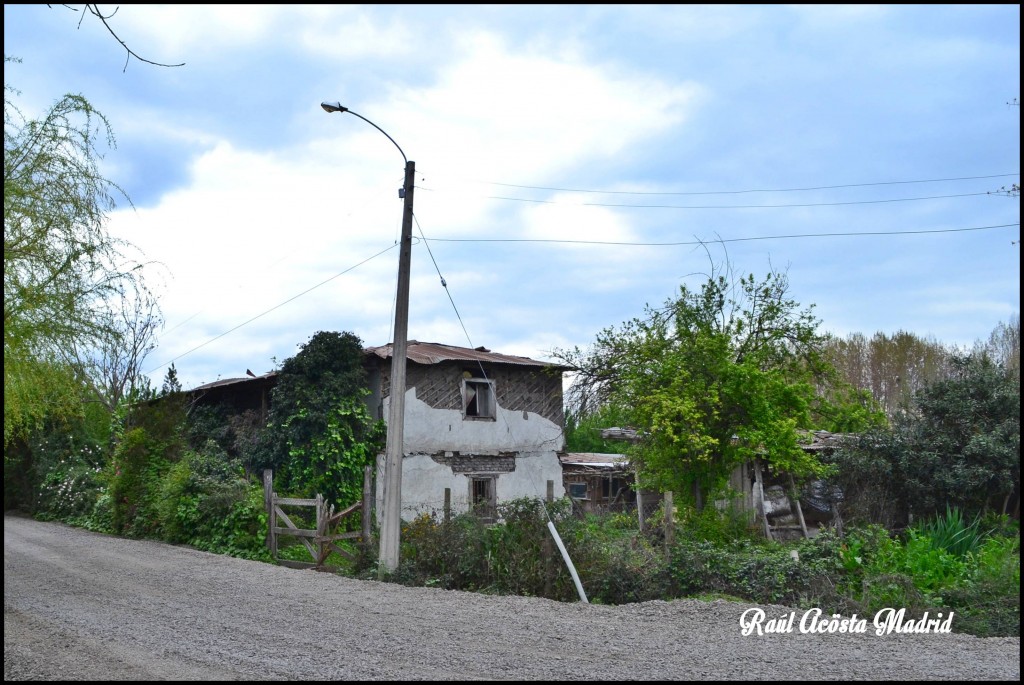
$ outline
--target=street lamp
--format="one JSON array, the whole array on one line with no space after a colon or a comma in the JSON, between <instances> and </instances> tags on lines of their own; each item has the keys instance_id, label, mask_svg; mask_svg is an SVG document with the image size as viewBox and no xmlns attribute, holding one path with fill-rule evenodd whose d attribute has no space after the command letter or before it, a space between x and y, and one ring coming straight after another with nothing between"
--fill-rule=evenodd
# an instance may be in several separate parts
<instances>
[{"instance_id":1,"label":"street lamp","mask_svg":"<svg viewBox=\"0 0 1024 685\"><path fill-rule=\"evenodd\" d=\"M404 207L400 244L399 263L392 358L389 411L388 415L383 500L384 498L379 547L379 578L396 569L399 561L399 545L401 518L401 491L404 436L404 418L406 383L406 365L411 251L415 162L409 160L393 138L371 121L336 102L322 102L321 107L327 112L348 112L372 125L389 139L401 153L406 163L403 191Z\"/></svg>"}]
</instances>

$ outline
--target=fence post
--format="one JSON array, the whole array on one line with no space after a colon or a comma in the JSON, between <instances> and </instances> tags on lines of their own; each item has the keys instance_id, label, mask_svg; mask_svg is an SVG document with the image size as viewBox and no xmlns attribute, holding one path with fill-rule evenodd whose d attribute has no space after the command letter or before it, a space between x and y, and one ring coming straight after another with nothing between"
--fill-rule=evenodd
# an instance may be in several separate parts
<instances>
[{"instance_id":1,"label":"fence post","mask_svg":"<svg viewBox=\"0 0 1024 685\"><path fill-rule=\"evenodd\" d=\"M638 526L641 533L644 531L645 523L645 517L643 507L643 503L642 490L640 486L639 477L635 472L634 477L635 481L636 501L638 520Z\"/></svg>"},{"instance_id":2,"label":"fence post","mask_svg":"<svg viewBox=\"0 0 1024 685\"><path fill-rule=\"evenodd\" d=\"M362 538L364 546L368 551L371 547L372 541L372 518L374 509L372 471L373 467L367 464L364 468L362 507Z\"/></svg>"},{"instance_id":3,"label":"fence post","mask_svg":"<svg viewBox=\"0 0 1024 685\"><path fill-rule=\"evenodd\" d=\"M264 469L263 473L264 497L265 509L267 513L268 529L266 539L266 543L269 551L276 559L276 542L274 532L275 524L273 494L273 473L271 469Z\"/></svg>"},{"instance_id":4,"label":"fence post","mask_svg":"<svg viewBox=\"0 0 1024 685\"><path fill-rule=\"evenodd\" d=\"M315 562L318 570L324 562L326 558L326 544L323 540L326 535L326 520L323 496L317 492L315 499L315 517L316 515L315 529L317 537Z\"/></svg>"},{"instance_id":5,"label":"fence post","mask_svg":"<svg viewBox=\"0 0 1024 685\"><path fill-rule=\"evenodd\" d=\"M666 491L664 494L664 514L665 540L664 539L666 559L670 559L671 547L674 541L674 522L673 491Z\"/></svg>"},{"instance_id":6,"label":"fence post","mask_svg":"<svg viewBox=\"0 0 1024 685\"><path fill-rule=\"evenodd\" d=\"M554 599L553 594L553 554L554 554L552 538L545 536L541 549L542 561L542 567L544 570L544 581L543 596L550 599ZM546 497L546 502L549 506L553 503L554 497L554 480L547 480Z\"/></svg>"},{"instance_id":7,"label":"fence post","mask_svg":"<svg viewBox=\"0 0 1024 685\"><path fill-rule=\"evenodd\" d=\"M444 523L449 523L451 516L451 488L445 487L444 492L443 517Z\"/></svg>"}]
</instances>

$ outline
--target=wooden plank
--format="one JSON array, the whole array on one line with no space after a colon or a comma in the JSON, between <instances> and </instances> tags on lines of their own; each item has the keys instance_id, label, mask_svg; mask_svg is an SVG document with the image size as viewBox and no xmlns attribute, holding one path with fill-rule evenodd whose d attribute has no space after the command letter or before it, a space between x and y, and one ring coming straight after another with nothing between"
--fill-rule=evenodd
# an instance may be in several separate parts
<instances>
[{"instance_id":1,"label":"wooden plank","mask_svg":"<svg viewBox=\"0 0 1024 685\"><path fill-rule=\"evenodd\" d=\"M277 515L282 519L289 528L297 530L299 529L284 512L280 508L275 506L275 511Z\"/></svg>"},{"instance_id":2,"label":"wooden plank","mask_svg":"<svg viewBox=\"0 0 1024 685\"><path fill-rule=\"evenodd\" d=\"M306 538L315 538L319 537L319 533L315 530L291 528L283 528L279 527L275 529L275 533L282 535L288 535L293 537Z\"/></svg>"},{"instance_id":3,"label":"wooden plank","mask_svg":"<svg viewBox=\"0 0 1024 685\"><path fill-rule=\"evenodd\" d=\"M316 568L316 564L309 562L304 562L281 559L277 561L278 565L295 569L307 569Z\"/></svg>"},{"instance_id":4,"label":"wooden plank","mask_svg":"<svg viewBox=\"0 0 1024 685\"><path fill-rule=\"evenodd\" d=\"M348 539L357 539L362 537L361 532L357 531L352 531L354 532L338 533L331 535L317 536L316 540L317 542Z\"/></svg>"},{"instance_id":5,"label":"wooden plank","mask_svg":"<svg viewBox=\"0 0 1024 685\"><path fill-rule=\"evenodd\" d=\"M793 477L790 474L789 479L790 486L793 494L795 507L798 517L799 523L805 539L809 539L810 538L803 514L799 496L798 496Z\"/></svg>"},{"instance_id":6,"label":"wooden plank","mask_svg":"<svg viewBox=\"0 0 1024 685\"><path fill-rule=\"evenodd\" d=\"M333 524L333 523L337 523L340 519L358 509L362 509L363 504L361 501L354 504L342 511L334 514L330 517L329 522Z\"/></svg>"},{"instance_id":7,"label":"wooden plank","mask_svg":"<svg viewBox=\"0 0 1024 685\"><path fill-rule=\"evenodd\" d=\"M275 499L275 503L279 505L304 506L316 506L316 499L279 498L279 497Z\"/></svg>"}]
</instances>

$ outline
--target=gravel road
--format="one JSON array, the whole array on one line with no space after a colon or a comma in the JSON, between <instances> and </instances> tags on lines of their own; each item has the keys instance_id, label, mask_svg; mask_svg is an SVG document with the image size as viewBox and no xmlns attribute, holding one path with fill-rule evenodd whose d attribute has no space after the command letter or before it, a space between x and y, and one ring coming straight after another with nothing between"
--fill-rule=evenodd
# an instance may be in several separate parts
<instances>
[{"instance_id":1,"label":"gravel road","mask_svg":"<svg viewBox=\"0 0 1024 685\"><path fill-rule=\"evenodd\" d=\"M739 616L752 606L727 602L661 601L614 607L406 587L246 561L155 542L116 538L63 525L4 515L4 680L649 680L1020 680L1019 638L979 638L955 634L806 634L798 631L742 637ZM764 606L767 617L782 617L791 610Z\"/></svg>"}]
</instances>

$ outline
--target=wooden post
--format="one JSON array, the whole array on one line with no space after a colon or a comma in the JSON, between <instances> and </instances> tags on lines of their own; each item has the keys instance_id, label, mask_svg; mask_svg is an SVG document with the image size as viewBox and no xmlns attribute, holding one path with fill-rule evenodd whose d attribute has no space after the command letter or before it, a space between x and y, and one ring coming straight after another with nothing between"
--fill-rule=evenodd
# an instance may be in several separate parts
<instances>
[{"instance_id":1,"label":"wooden post","mask_svg":"<svg viewBox=\"0 0 1024 685\"><path fill-rule=\"evenodd\" d=\"M556 599L553 595L553 577L554 573L553 560L554 551L552 538L546 535L541 546L542 564L544 571L544 579L543 596L550 599ZM546 502L549 507L554 501L554 480L547 480L546 497Z\"/></svg>"},{"instance_id":2,"label":"wooden post","mask_svg":"<svg viewBox=\"0 0 1024 685\"><path fill-rule=\"evenodd\" d=\"M443 513L444 523L449 523L451 516L451 488L444 488L444 498Z\"/></svg>"},{"instance_id":3,"label":"wooden post","mask_svg":"<svg viewBox=\"0 0 1024 685\"><path fill-rule=\"evenodd\" d=\"M645 519L642 496L642 489L640 485L638 474L634 474L635 481L636 501L638 521L638 527L640 532L643 532L645 527Z\"/></svg>"},{"instance_id":4,"label":"wooden post","mask_svg":"<svg viewBox=\"0 0 1024 685\"><path fill-rule=\"evenodd\" d=\"M671 547L674 541L674 518L673 495L673 491L666 491L664 494L664 515L665 543L665 549L666 559L670 558L671 551Z\"/></svg>"},{"instance_id":5,"label":"wooden post","mask_svg":"<svg viewBox=\"0 0 1024 685\"><path fill-rule=\"evenodd\" d=\"M801 527L805 540L810 538L801 506L800 501L792 475L789 476L789 481L793 498L793 502L795 507L799 523Z\"/></svg>"},{"instance_id":6,"label":"wooden post","mask_svg":"<svg viewBox=\"0 0 1024 685\"><path fill-rule=\"evenodd\" d=\"M276 548L274 530L275 525L273 507L273 473L271 469L264 469L263 473L264 497L265 509L267 513L268 529L266 539L266 543L269 551L276 556Z\"/></svg>"},{"instance_id":7,"label":"wooden post","mask_svg":"<svg viewBox=\"0 0 1024 685\"><path fill-rule=\"evenodd\" d=\"M271 509L271 515L269 520L269 524L271 533L271 542L272 546L271 551L272 558L277 559L278 555L278 536L276 529L278 525L277 507L277 497L276 492L271 492L271 499L272 504Z\"/></svg>"},{"instance_id":8,"label":"wooden post","mask_svg":"<svg viewBox=\"0 0 1024 685\"><path fill-rule=\"evenodd\" d=\"M755 457L754 466L756 482L754 488L755 507L758 515L762 521L765 534L768 540L774 540L767 517L764 499L764 487L761 467L759 462Z\"/></svg>"},{"instance_id":9,"label":"wooden post","mask_svg":"<svg viewBox=\"0 0 1024 685\"><path fill-rule=\"evenodd\" d=\"M362 503L362 540L364 547L368 548L371 544L372 537L373 497L373 478L372 480L373 468L370 464L364 467L364 473Z\"/></svg>"},{"instance_id":10,"label":"wooden post","mask_svg":"<svg viewBox=\"0 0 1024 685\"><path fill-rule=\"evenodd\" d=\"M315 516L316 518L314 526L318 540L316 541L314 561L318 569L322 565L323 561L326 557L326 545L322 540L326 535L326 518L324 508L324 503L322 495L318 493L315 498Z\"/></svg>"}]
</instances>

